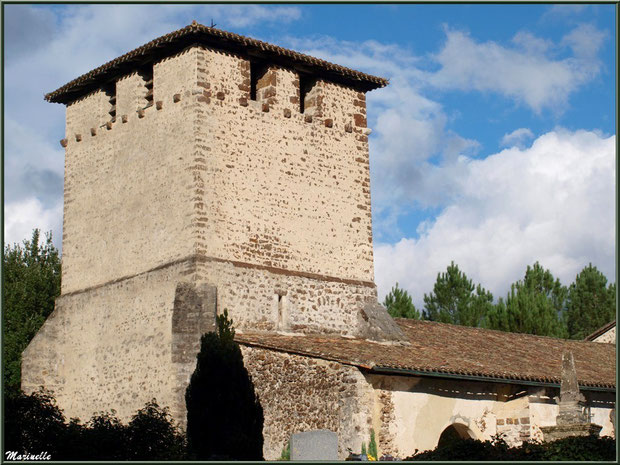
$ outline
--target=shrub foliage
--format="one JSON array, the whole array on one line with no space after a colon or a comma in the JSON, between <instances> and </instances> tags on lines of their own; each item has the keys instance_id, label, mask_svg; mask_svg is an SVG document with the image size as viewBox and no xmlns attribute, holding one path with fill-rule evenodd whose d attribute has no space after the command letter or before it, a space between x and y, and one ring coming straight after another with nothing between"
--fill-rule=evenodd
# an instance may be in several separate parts
<instances>
[{"instance_id":1,"label":"shrub foliage","mask_svg":"<svg viewBox=\"0 0 620 465\"><path fill-rule=\"evenodd\" d=\"M53 245L51 232L47 233L43 241L39 229L34 229L30 240L24 240L23 244L5 245L3 252L3 322L4 326L2 359L5 395L15 395L19 393L21 381L21 354L54 309L55 298L60 294L61 270L61 262L58 250Z\"/></svg>"},{"instance_id":2,"label":"shrub foliage","mask_svg":"<svg viewBox=\"0 0 620 465\"><path fill-rule=\"evenodd\" d=\"M185 448L185 438L173 421L166 408L160 408L154 399L137 412L128 424L123 424L115 415L115 411L96 413L85 425L76 419L71 419L67 424L64 414L57 405L51 393L43 390L27 395L22 393L5 398L5 451L15 451L21 455L47 452L53 460L182 460L186 459Z\"/></svg>"},{"instance_id":3,"label":"shrub foliage","mask_svg":"<svg viewBox=\"0 0 620 465\"><path fill-rule=\"evenodd\" d=\"M596 461L616 461L616 447L615 440L609 437L583 436L581 437L570 437L547 443L525 442L519 447L509 447L502 438L496 437L490 441L481 441L470 439L459 439L450 442L443 447L438 447L433 450L417 453L403 460L412 461L466 461L550 461L554 460L569 461L581 460Z\"/></svg>"}]
</instances>

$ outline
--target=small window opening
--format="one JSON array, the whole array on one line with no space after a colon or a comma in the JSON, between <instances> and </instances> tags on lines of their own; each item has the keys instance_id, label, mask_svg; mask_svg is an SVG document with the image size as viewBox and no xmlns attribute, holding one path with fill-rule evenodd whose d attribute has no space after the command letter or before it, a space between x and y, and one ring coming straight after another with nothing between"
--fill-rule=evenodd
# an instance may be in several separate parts
<instances>
[{"instance_id":1,"label":"small window opening","mask_svg":"<svg viewBox=\"0 0 620 465\"><path fill-rule=\"evenodd\" d=\"M251 62L250 65L250 99L256 101L257 99L257 92L259 80L264 76L267 71L267 66L261 63Z\"/></svg>"},{"instance_id":2,"label":"small window opening","mask_svg":"<svg viewBox=\"0 0 620 465\"><path fill-rule=\"evenodd\" d=\"M288 325L288 318L286 302L286 296L281 294L277 294L277 329L280 330L286 329Z\"/></svg>"},{"instance_id":3,"label":"small window opening","mask_svg":"<svg viewBox=\"0 0 620 465\"><path fill-rule=\"evenodd\" d=\"M145 97L146 105L147 107L153 105L153 69L152 65L150 66L146 66L141 69L139 73L144 82L144 86L146 90Z\"/></svg>"},{"instance_id":4,"label":"small window opening","mask_svg":"<svg viewBox=\"0 0 620 465\"><path fill-rule=\"evenodd\" d=\"M107 85L104 89L105 94L108 98L109 104L109 109L108 113L110 116L112 122L115 122L116 118L116 83L114 82Z\"/></svg>"},{"instance_id":5,"label":"small window opening","mask_svg":"<svg viewBox=\"0 0 620 465\"><path fill-rule=\"evenodd\" d=\"M306 100L307 96L310 92L316 83L316 79L311 78L311 77L306 75L300 74L299 77L299 95L300 113L304 113L306 109Z\"/></svg>"},{"instance_id":6,"label":"small window opening","mask_svg":"<svg viewBox=\"0 0 620 465\"><path fill-rule=\"evenodd\" d=\"M281 326L282 321L283 317L283 297L282 295L278 295L278 321L279 325L277 326Z\"/></svg>"}]
</instances>

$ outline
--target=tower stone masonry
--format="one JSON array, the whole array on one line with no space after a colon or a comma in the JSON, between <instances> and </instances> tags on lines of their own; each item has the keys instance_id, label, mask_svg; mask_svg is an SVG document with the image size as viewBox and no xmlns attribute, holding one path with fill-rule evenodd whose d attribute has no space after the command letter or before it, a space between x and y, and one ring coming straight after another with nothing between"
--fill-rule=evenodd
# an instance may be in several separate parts
<instances>
[{"instance_id":1,"label":"tower stone masonry","mask_svg":"<svg viewBox=\"0 0 620 465\"><path fill-rule=\"evenodd\" d=\"M176 419L184 422L184 391L194 366L201 334L214 328L214 314L227 308L238 332L255 331L373 337L386 328L385 311L376 304L373 263L368 138L365 92L386 85L388 81L261 42L194 23L157 39L86 74L45 96L48 101L66 104L64 212L63 225L62 289L55 311L24 353L23 386L28 391L42 384L53 390L68 416L86 417L100 409L115 408L125 420L152 397L171 408Z\"/></svg>"}]
</instances>

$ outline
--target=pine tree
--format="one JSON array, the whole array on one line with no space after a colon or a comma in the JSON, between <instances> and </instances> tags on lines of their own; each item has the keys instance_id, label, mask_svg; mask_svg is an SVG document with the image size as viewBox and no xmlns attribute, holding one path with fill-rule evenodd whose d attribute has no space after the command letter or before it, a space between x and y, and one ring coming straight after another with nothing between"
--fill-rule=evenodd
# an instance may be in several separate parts
<instances>
[{"instance_id":1,"label":"pine tree","mask_svg":"<svg viewBox=\"0 0 620 465\"><path fill-rule=\"evenodd\" d=\"M425 308L423 317L428 320L474 327L479 326L489 310L492 310L493 295L479 285L475 286L453 261L447 268L446 273L439 273L433 291L430 295L424 295Z\"/></svg>"},{"instance_id":2,"label":"pine tree","mask_svg":"<svg viewBox=\"0 0 620 465\"><path fill-rule=\"evenodd\" d=\"M397 283L385 297L383 305L392 317L398 317L416 319L420 319L420 314L413 303L411 297L406 290L401 289Z\"/></svg>"},{"instance_id":3,"label":"pine tree","mask_svg":"<svg viewBox=\"0 0 620 465\"><path fill-rule=\"evenodd\" d=\"M559 280L554 278L550 271L543 268L537 261L532 267L528 266L523 280L512 284L505 301L501 299L495 307L489 311L482 325L488 328L514 332L549 336L562 338L567 336L566 328L562 318L566 297L566 288L560 284Z\"/></svg>"},{"instance_id":4,"label":"pine tree","mask_svg":"<svg viewBox=\"0 0 620 465\"><path fill-rule=\"evenodd\" d=\"M43 324L48 315L53 311L55 299L60 293L61 263L58 251L53 245L51 232L47 232L45 241L40 245L40 230L34 229L31 240L23 240L23 245L5 246L3 257L3 279L4 291L3 313L4 333L3 354L4 380L6 391L11 395L19 393L21 381L21 354Z\"/></svg>"},{"instance_id":5,"label":"pine tree","mask_svg":"<svg viewBox=\"0 0 620 465\"><path fill-rule=\"evenodd\" d=\"M254 389L251 378L244 365L241 351L234 339L234 329L226 311L217 317L218 332L203 335L201 341L201 349L197 357L197 363L185 395L187 410L187 438L189 451L195 460L262 460L263 436L263 411Z\"/></svg>"},{"instance_id":6,"label":"pine tree","mask_svg":"<svg viewBox=\"0 0 620 465\"><path fill-rule=\"evenodd\" d=\"M607 285L607 278L591 263L576 276L575 282L569 286L566 310L566 319L568 334L571 339L582 339L602 326L614 320L616 307L615 284Z\"/></svg>"}]
</instances>

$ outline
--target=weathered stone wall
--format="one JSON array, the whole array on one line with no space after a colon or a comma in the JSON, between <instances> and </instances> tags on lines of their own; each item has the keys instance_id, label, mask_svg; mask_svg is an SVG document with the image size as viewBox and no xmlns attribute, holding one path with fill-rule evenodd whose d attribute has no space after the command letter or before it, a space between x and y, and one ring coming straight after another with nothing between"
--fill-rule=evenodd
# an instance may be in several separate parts
<instances>
[{"instance_id":1,"label":"weathered stone wall","mask_svg":"<svg viewBox=\"0 0 620 465\"><path fill-rule=\"evenodd\" d=\"M173 365L173 317L177 283L187 279L191 282L194 264L189 261L147 272L116 282L57 298L55 310L23 354L22 387L27 393L44 385L54 390L59 405L68 417L87 419L95 412L115 408L120 418L126 420L154 396L162 406L171 406L176 417L183 414L178 408L178 402L174 395L177 382ZM176 344L177 351L183 348Z\"/></svg>"},{"instance_id":2,"label":"weathered stone wall","mask_svg":"<svg viewBox=\"0 0 620 465\"><path fill-rule=\"evenodd\" d=\"M328 429L338 433L339 449L339 458L344 459L348 455L347 448L359 449L363 440L367 441L371 418L372 390L357 368L329 361L256 348L243 346L242 350L245 364L251 376L264 413L264 456L266 460L273 460L279 457L293 433L317 429Z\"/></svg>"},{"instance_id":3,"label":"weathered stone wall","mask_svg":"<svg viewBox=\"0 0 620 465\"><path fill-rule=\"evenodd\" d=\"M615 344L616 342L616 328L615 326L599 336L594 339L593 338L593 342L606 343L611 343Z\"/></svg>"},{"instance_id":4,"label":"weathered stone wall","mask_svg":"<svg viewBox=\"0 0 620 465\"><path fill-rule=\"evenodd\" d=\"M309 122L299 110L295 73L276 67L270 68L270 87L275 87L268 101L252 100L242 77L249 64L240 57L208 49L201 49L200 85L205 89L200 101L197 125L198 136L196 149L201 159L201 181L207 187L197 208L202 216L196 236L200 241L199 251L210 257L341 278L373 282L373 267L367 139L355 125L354 116L362 110L353 102L361 101L356 91L322 81L324 110L321 118L313 117ZM352 133L345 130L345 125L353 125Z\"/></svg>"},{"instance_id":5,"label":"weathered stone wall","mask_svg":"<svg viewBox=\"0 0 620 465\"><path fill-rule=\"evenodd\" d=\"M136 72L120 80L117 86L117 119L106 128L105 121L110 122L110 115L93 120L102 106L102 92L97 92L67 107L67 140L65 170L65 202L64 209L62 294L135 274L188 256L196 251L191 234L191 213L193 209L193 118L195 101L191 98L196 82L196 49L191 49L154 65L154 85L155 99L162 102L160 110L155 104L145 109L141 108L145 91L140 77ZM175 93L183 96L179 102L174 102Z\"/></svg>"},{"instance_id":6,"label":"weathered stone wall","mask_svg":"<svg viewBox=\"0 0 620 465\"><path fill-rule=\"evenodd\" d=\"M367 377L375 389L373 424L377 437L380 454L389 454L403 458L413 454L416 448L421 451L435 448L443 431L452 424L460 424L466 428L470 437L481 440L489 440L496 434L502 434L509 445L519 445L522 441L542 439L539 426L556 425L557 405L550 394L544 388L522 387L516 385L410 377L372 375ZM585 393L591 410L593 422L603 426L602 435L613 435L613 428L609 416L614 404L614 395L587 391Z\"/></svg>"},{"instance_id":7,"label":"weathered stone wall","mask_svg":"<svg viewBox=\"0 0 620 465\"><path fill-rule=\"evenodd\" d=\"M236 327L240 329L312 333L336 333L353 335L356 328L358 308L369 299L376 298L376 288L363 283L355 283L316 278L311 275L293 274L281 270L238 263L234 265L226 261L199 261L198 268L201 279L218 287L217 302L219 310L227 309ZM283 325L278 325L279 309L285 313ZM277 301L281 295L282 301Z\"/></svg>"}]
</instances>

